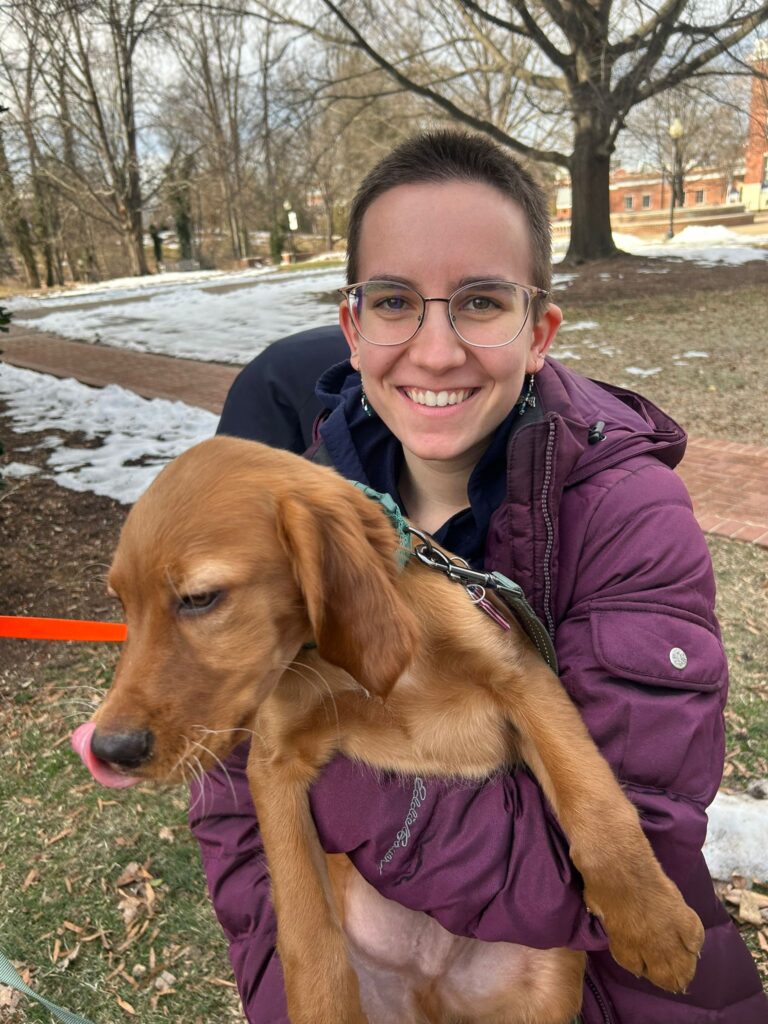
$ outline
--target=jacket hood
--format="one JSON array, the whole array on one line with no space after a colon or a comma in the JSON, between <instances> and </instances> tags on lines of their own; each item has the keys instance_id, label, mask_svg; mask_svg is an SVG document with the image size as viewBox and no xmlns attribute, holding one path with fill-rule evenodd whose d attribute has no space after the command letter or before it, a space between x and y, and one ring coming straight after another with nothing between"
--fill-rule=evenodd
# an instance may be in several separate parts
<instances>
[{"instance_id":1,"label":"jacket hood","mask_svg":"<svg viewBox=\"0 0 768 1024\"><path fill-rule=\"evenodd\" d=\"M674 420L643 396L624 388L583 377L548 357L542 370L537 374L536 383L544 415L557 414L582 450L571 466L565 485L572 485L640 454L651 455L673 469L681 460L686 448L686 434Z\"/></svg>"},{"instance_id":2,"label":"jacket hood","mask_svg":"<svg viewBox=\"0 0 768 1024\"><path fill-rule=\"evenodd\" d=\"M681 460L686 448L686 434L675 421L646 398L630 390L581 376L554 359L548 358L536 378L536 389L539 401L536 419L556 415L571 436L572 461L564 485L569 486L580 482L595 474L640 454L651 455L673 469ZM359 373L353 370L348 360L328 369L318 381L316 392L324 407L332 412L346 405L346 419L351 415L356 420L361 385ZM598 423L603 424L598 433L595 428Z\"/></svg>"}]
</instances>

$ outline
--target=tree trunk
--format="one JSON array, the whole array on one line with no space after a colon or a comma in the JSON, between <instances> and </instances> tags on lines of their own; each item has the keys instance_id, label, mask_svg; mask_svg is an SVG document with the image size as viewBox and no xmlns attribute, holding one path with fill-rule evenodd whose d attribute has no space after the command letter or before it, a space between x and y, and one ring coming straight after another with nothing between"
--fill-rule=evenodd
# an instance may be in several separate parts
<instances>
[{"instance_id":1,"label":"tree trunk","mask_svg":"<svg viewBox=\"0 0 768 1024\"><path fill-rule=\"evenodd\" d=\"M605 138L600 137L593 124L577 127L570 165L572 198L570 242L565 261L573 264L615 256L619 251L613 241L610 219L610 199L609 186L610 156Z\"/></svg>"},{"instance_id":2,"label":"tree trunk","mask_svg":"<svg viewBox=\"0 0 768 1024\"><path fill-rule=\"evenodd\" d=\"M6 239L3 233L2 226L0 224L0 279L7 277L9 278L15 276L16 271L11 253Z\"/></svg>"},{"instance_id":3,"label":"tree trunk","mask_svg":"<svg viewBox=\"0 0 768 1024\"><path fill-rule=\"evenodd\" d=\"M25 270L27 284L33 288L40 288L41 284L35 258L32 235L29 224L19 203L10 169L5 152L3 138L0 132L0 213L12 236Z\"/></svg>"}]
</instances>

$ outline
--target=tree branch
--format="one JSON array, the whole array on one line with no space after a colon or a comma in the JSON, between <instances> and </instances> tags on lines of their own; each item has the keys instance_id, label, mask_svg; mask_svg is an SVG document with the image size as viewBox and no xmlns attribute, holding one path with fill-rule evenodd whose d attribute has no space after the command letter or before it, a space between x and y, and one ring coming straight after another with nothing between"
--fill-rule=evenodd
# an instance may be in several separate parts
<instances>
[{"instance_id":1,"label":"tree branch","mask_svg":"<svg viewBox=\"0 0 768 1024\"><path fill-rule=\"evenodd\" d=\"M568 156L556 151L544 150L524 144L511 137L489 121L474 116L461 109L445 97L426 86L414 81L396 68L368 43L340 10L332 0L322 0L325 5L345 27L355 41L355 46L363 51L389 75L406 89L426 98L449 114L453 118L489 136L504 146L527 157L564 167L568 166Z\"/></svg>"}]
</instances>

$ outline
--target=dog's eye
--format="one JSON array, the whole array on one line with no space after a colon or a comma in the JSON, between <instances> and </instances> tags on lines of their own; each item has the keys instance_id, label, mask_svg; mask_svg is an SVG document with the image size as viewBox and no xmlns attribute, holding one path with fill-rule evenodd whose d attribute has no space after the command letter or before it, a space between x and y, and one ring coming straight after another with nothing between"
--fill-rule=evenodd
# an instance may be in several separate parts
<instances>
[{"instance_id":1,"label":"dog's eye","mask_svg":"<svg viewBox=\"0 0 768 1024\"><path fill-rule=\"evenodd\" d=\"M178 609L181 614L188 615L200 614L211 610L219 601L223 594L223 590L214 590L197 593L188 594L179 598Z\"/></svg>"}]
</instances>

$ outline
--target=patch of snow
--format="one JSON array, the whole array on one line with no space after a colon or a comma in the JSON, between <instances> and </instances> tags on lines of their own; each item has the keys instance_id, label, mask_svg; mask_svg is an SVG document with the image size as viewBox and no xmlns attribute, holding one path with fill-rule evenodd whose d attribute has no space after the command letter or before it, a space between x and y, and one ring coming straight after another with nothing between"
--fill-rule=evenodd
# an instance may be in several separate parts
<instances>
[{"instance_id":1,"label":"patch of snow","mask_svg":"<svg viewBox=\"0 0 768 1024\"><path fill-rule=\"evenodd\" d=\"M591 330L600 327L597 322L589 320L584 320L571 323L565 322L559 327L559 333L572 331Z\"/></svg>"},{"instance_id":2,"label":"patch of snow","mask_svg":"<svg viewBox=\"0 0 768 1024\"><path fill-rule=\"evenodd\" d=\"M54 430L82 433L88 440L99 439L102 445L95 448L76 448L60 443L53 447L47 461L51 479L60 485L76 491L88 491L113 498L126 504L134 502L166 463L196 443L214 434L217 422L215 414L182 403L157 399L147 400L113 384L101 389L0 363L0 395L4 399L14 430L21 433Z\"/></svg>"},{"instance_id":3,"label":"patch of snow","mask_svg":"<svg viewBox=\"0 0 768 1024\"><path fill-rule=\"evenodd\" d=\"M692 350L682 353L682 358L709 358L709 354L707 352Z\"/></svg>"},{"instance_id":4,"label":"patch of snow","mask_svg":"<svg viewBox=\"0 0 768 1024\"><path fill-rule=\"evenodd\" d=\"M624 372L633 375L643 377L647 377L655 375L661 372L663 368L659 367L648 368L646 369L632 366L630 367L624 368Z\"/></svg>"},{"instance_id":5,"label":"patch of snow","mask_svg":"<svg viewBox=\"0 0 768 1024\"><path fill-rule=\"evenodd\" d=\"M277 338L308 328L336 322L339 299L335 292L344 282L340 267L281 275L259 272L224 283L219 279L214 290L187 283L171 288L158 288L138 297L124 291L104 292L98 301L86 305L71 302L77 293L69 293L57 300L46 297L40 304L34 319L24 319L29 326L68 338L99 342L135 350L205 360L244 364ZM119 303L128 294L137 301ZM115 299L115 306L104 300Z\"/></svg>"},{"instance_id":6,"label":"patch of snow","mask_svg":"<svg viewBox=\"0 0 768 1024\"><path fill-rule=\"evenodd\" d=\"M747 796L727 794L719 792L707 812L709 822L704 854L711 876L726 881L735 873L765 881L768 877L768 845L765 840L768 835L768 801L754 799Z\"/></svg>"},{"instance_id":7,"label":"patch of snow","mask_svg":"<svg viewBox=\"0 0 768 1024\"><path fill-rule=\"evenodd\" d=\"M568 349L562 350L551 348L549 354L554 358L560 361L570 359L577 360L581 360L582 356Z\"/></svg>"},{"instance_id":8,"label":"patch of snow","mask_svg":"<svg viewBox=\"0 0 768 1024\"><path fill-rule=\"evenodd\" d=\"M4 466L0 467L0 476L12 478L22 478L36 474L40 472L40 468L33 465L17 462L12 462Z\"/></svg>"}]
</instances>

